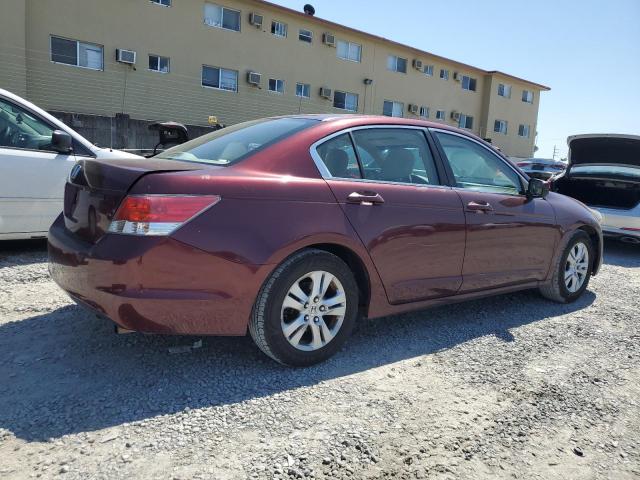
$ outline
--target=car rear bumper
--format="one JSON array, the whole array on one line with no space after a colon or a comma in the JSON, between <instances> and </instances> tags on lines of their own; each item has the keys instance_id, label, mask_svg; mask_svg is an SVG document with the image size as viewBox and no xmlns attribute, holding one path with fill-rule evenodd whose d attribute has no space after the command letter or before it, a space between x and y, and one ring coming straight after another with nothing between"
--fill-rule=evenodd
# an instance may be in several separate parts
<instances>
[{"instance_id":1,"label":"car rear bumper","mask_svg":"<svg viewBox=\"0 0 640 480\"><path fill-rule=\"evenodd\" d=\"M95 244L84 242L67 230L61 215L50 228L48 239L49 271L54 281L76 301L109 318L123 328L147 333L217 335L244 335L257 292L271 269L270 265L248 265L206 252L168 237L142 237L107 234Z\"/></svg>"},{"instance_id":2,"label":"car rear bumper","mask_svg":"<svg viewBox=\"0 0 640 480\"><path fill-rule=\"evenodd\" d=\"M612 237L624 239L629 239L632 243L636 240L640 241L640 206L630 210L613 209L609 208L597 207L591 207L602 215L602 228L604 237Z\"/></svg>"}]
</instances>

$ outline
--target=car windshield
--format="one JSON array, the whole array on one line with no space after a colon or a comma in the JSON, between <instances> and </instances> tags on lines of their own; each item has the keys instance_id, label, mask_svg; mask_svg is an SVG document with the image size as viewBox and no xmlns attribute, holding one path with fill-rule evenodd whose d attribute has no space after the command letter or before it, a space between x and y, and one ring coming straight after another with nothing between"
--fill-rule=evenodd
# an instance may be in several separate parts
<instances>
[{"instance_id":1,"label":"car windshield","mask_svg":"<svg viewBox=\"0 0 640 480\"><path fill-rule=\"evenodd\" d=\"M605 164L598 165L588 164L579 164L571 167L570 175L601 175L599 174L624 176L640 178L640 166L609 165Z\"/></svg>"},{"instance_id":2,"label":"car windshield","mask_svg":"<svg viewBox=\"0 0 640 480\"><path fill-rule=\"evenodd\" d=\"M249 156L298 132L317 124L318 120L303 118L276 118L256 120L239 124L219 130L166 150L154 158L186 161L225 166L238 162Z\"/></svg>"}]
</instances>

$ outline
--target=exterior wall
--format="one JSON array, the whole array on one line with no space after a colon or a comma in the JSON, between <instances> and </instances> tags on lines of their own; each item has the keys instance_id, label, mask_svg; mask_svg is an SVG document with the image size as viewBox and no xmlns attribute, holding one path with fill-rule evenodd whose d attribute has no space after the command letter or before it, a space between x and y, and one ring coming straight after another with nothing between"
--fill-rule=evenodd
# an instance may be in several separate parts
<instances>
[{"instance_id":1,"label":"exterior wall","mask_svg":"<svg viewBox=\"0 0 640 480\"><path fill-rule=\"evenodd\" d=\"M26 84L26 32L25 28L26 10L25 0L3 0L0 9L0 87L11 91L25 97L27 93Z\"/></svg>"},{"instance_id":2,"label":"exterior wall","mask_svg":"<svg viewBox=\"0 0 640 480\"><path fill-rule=\"evenodd\" d=\"M446 123L456 125L449 115L454 111L473 116L473 131L481 136L493 130L492 114L515 115L507 118L511 129L527 111L516 108L503 112L487 92L492 83L492 76L483 71L339 26L326 24L321 20L281 10L262 2L250 0L213 0L219 4L241 11L241 32L236 32L208 26L203 23L203 0L175 0L170 8L153 4L147 0L58 0L51 2L36 0L7 0L27 6L24 13L16 5L6 18L26 18L26 90L29 100L48 110L112 117L120 113L141 120L172 120L192 125L206 125L210 114L226 125L265 116L304 113L349 113L333 107L333 101L319 97L319 87L359 94L359 113L382 114L384 99L405 103L404 117L413 117L407 110L409 103L429 107L432 121L438 108L446 111ZM50 62L50 35L104 45L104 72ZM238 92L230 92L201 86L202 65L238 70ZM362 44L362 59L360 63L339 59L336 50L321 43L323 32L330 32L338 39ZM170 57L170 74L148 71L148 54ZM135 50L138 55L136 69L115 62L116 48ZM387 70L387 56L391 54L407 58L407 74ZM454 71L477 79L476 92L465 91L453 77ZM434 76L428 77L414 69L410 63L416 58L434 66ZM275 37L270 31L272 19L288 24L288 38ZM285 80L285 93L281 95L268 91L268 78ZM301 99L295 96L296 82L311 84L311 99ZM248 70L262 73L262 88L252 87L245 81ZM262 13L264 20L261 30L250 25L248 19L251 12ZM313 44L298 41L298 31L302 27L314 33ZM526 149L516 142L500 144L512 156ZM539 91L530 85L535 94L535 115L528 121L534 131ZM450 79L446 82L438 77L441 67L450 70ZM365 86L364 78L373 79L373 85ZM7 82L8 90L21 91ZM512 103L518 93L515 83L514 87ZM0 20L0 33L7 22ZM6 84L0 75L0 87Z\"/></svg>"}]
</instances>

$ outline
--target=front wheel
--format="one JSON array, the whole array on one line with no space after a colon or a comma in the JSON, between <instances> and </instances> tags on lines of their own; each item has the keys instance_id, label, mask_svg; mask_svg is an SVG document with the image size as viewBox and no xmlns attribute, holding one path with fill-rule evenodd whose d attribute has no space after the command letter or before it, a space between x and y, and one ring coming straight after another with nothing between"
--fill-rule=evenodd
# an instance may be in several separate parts
<instances>
[{"instance_id":1,"label":"front wheel","mask_svg":"<svg viewBox=\"0 0 640 480\"><path fill-rule=\"evenodd\" d=\"M550 282L540 287L540 291L545 297L560 303L569 303L578 299L587 288L592 272L594 254L591 239L584 231L578 230L569 237L562 254L558 258L554 266L553 275Z\"/></svg>"},{"instance_id":2,"label":"front wheel","mask_svg":"<svg viewBox=\"0 0 640 480\"><path fill-rule=\"evenodd\" d=\"M308 366L325 360L337 352L352 331L358 312L358 288L351 270L339 257L327 252L310 249L294 254L277 268L265 283L258 295L249 324L249 331L257 346L266 354L278 362L292 366Z\"/></svg>"}]
</instances>

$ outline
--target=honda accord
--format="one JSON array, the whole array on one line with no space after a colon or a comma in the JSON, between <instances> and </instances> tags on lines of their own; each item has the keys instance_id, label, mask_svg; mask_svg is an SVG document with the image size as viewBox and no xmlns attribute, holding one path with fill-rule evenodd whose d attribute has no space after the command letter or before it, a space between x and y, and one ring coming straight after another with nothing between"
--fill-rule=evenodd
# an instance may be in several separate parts
<instances>
[{"instance_id":1,"label":"honda accord","mask_svg":"<svg viewBox=\"0 0 640 480\"><path fill-rule=\"evenodd\" d=\"M262 119L226 128L174 147L151 159L103 160L88 158L76 163L65 186L64 210L49 230L50 275L75 301L113 320L120 330L164 334L250 335L260 349L275 360L291 366L309 365L327 359L342 346L359 317L373 318L496 294L534 288L556 302L573 302L583 293L602 262L602 231L597 217L580 202L550 191L542 180L529 178L492 146L468 132L437 123L384 117L312 115Z\"/></svg>"}]
</instances>

